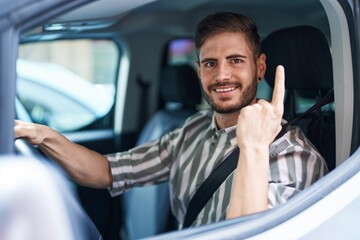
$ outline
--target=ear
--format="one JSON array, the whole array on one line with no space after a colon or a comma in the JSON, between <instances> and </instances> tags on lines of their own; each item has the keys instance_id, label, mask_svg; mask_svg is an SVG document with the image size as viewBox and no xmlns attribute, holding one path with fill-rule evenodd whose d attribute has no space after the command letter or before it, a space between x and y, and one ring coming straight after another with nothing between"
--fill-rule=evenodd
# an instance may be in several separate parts
<instances>
[{"instance_id":1,"label":"ear","mask_svg":"<svg viewBox=\"0 0 360 240\"><path fill-rule=\"evenodd\" d=\"M264 78L266 69L266 55L263 53L261 53L257 61L257 70L258 82L259 82Z\"/></svg>"}]
</instances>

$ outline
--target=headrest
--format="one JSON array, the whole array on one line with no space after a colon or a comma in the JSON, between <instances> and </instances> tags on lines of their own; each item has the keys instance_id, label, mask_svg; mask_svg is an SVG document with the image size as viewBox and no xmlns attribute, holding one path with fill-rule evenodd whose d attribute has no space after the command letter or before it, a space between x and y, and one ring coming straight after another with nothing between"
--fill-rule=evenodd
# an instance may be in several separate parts
<instances>
[{"instance_id":1,"label":"headrest","mask_svg":"<svg viewBox=\"0 0 360 240\"><path fill-rule=\"evenodd\" d=\"M196 72L191 66L183 64L185 65L180 65L166 66L162 71L161 82L161 94L163 102L173 102L180 103L187 107L194 107L201 103L201 99L202 95L199 80Z\"/></svg>"},{"instance_id":2,"label":"headrest","mask_svg":"<svg viewBox=\"0 0 360 240\"><path fill-rule=\"evenodd\" d=\"M328 90L333 88L333 73L330 49L327 40L321 31L313 27L307 26L299 26L297 27L288 28L272 32L262 43L262 49L266 56L267 68L265 76L266 81L273 87L274 85L275 69L277 65L283 65L285 68L285 83L286 89L309 90Z\"/></svg>"}]
</instances>

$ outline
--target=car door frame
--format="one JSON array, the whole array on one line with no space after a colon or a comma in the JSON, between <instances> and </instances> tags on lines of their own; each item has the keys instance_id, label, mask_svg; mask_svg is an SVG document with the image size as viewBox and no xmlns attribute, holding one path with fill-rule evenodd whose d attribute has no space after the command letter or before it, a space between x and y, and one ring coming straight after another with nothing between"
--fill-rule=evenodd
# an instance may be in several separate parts
<instances>
[{"instance_id":1,"label":"car door frame","mask_svg":"<svg viewBox=\"0 0 360 240\"><path fill-rule=\"evenodd\" d=\"M14 153L14 135L13 128L14 124L15 108L16 76L16 70L17 50L21 32L28 30L44 21L62 13L68 10L89 2L89 0L81 0L69 1L63 0L45 1L28 0L16 1L6 0L1 3L3 5L1 8L3 12L0 12L0 52L2 53L0 56L0 64L1 68L0 75L0 110L1 108L0 129L1 134L0 143L0 154L10 154Z\"/></svg>"}]
</instances>

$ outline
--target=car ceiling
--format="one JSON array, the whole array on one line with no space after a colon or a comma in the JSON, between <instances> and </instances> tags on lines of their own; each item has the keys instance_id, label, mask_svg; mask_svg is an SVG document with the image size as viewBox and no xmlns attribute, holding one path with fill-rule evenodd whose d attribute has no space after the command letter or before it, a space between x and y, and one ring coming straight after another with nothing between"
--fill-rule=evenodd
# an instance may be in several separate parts
<instances>
[{"instance_id":1,"label":"car ceiling","mask_svg":"<svg viewBox=\"0 0 360 240\"><path fill-rule=\"evenodd\" d=\"M255 19L259 27L260 36L264 36L276 29L291 26L295 26L301 24L311 25L317 27L323 31L329 37L329 29L326 15L319 1L309 0L286 1L282 0L196 0L133 0L129 1L109 0L102 0L100 1L95 1L70 12L51 20L46 24L47 28L40 28L29 33L46 35L44 29L50 30L49 26L66 25L68 29L73 28L78 32L101 28L109 30L126 31L136 32L137 31L171 31L180 34L192 34L196 22L197 22L207 14L219 11L233 11L245 14Z\"/></svg>"}]
</instances>

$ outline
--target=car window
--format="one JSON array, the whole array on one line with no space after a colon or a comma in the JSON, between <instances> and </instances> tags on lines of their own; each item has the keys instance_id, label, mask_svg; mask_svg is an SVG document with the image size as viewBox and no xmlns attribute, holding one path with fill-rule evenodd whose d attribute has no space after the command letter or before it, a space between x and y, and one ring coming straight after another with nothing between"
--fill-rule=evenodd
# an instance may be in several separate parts
<instances>
[{"instance_id":1,"label":"car window","mask_svg":"<svg viewBox=\"0 0 360 240\"><path fill-rule=\"evenodd\" d=\"M174 39L169 42L167 49L167 64L170 65L184 64L184 63L188 64L196 69L197 68L196 63L196 57L195 44L194 39L190 38L181 38L177 39Z\"/></svg>"},{"instance_id":2,"label":"car window","mask_svg":"<svg viewBox=\"0 0 360 240\"><path fill-rule=\"evenodd\" d=\"M22 44L19 48L19 57L17 61L17 75L18 79L17 90L17 98L33 122L45 124L61 132L67 132L85 128L100 119L105 117L110 111L114 103L115 87L115 82L119 55L119 51L115 43L109 40L97 40L85 39L83 40L68 40L43 42ZM19 113L20 107L17 111L18 118L22 119L24 115L24 110ZM104 121L100 127L108 127L110 121Z\"/></svg>"}]
</instances>

